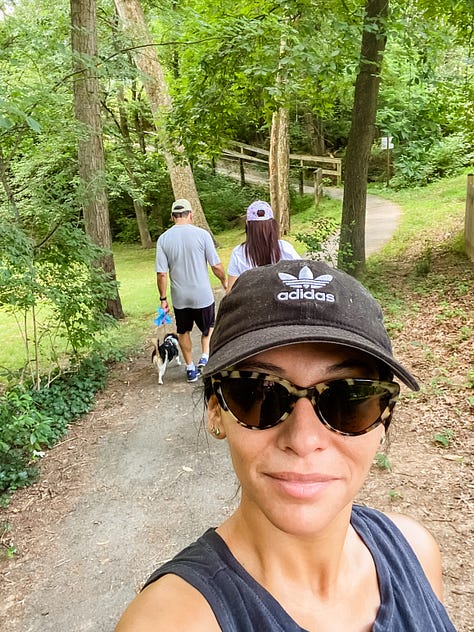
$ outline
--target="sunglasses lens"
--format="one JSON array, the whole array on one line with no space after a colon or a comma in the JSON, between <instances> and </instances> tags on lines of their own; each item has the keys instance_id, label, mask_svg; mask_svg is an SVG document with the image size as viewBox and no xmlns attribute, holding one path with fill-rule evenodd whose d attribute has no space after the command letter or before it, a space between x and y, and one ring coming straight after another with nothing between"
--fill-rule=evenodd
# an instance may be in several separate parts
<instances>
[{"instance_id":1,"label":"sunglasses lens","mask_svg":"<svg viewBox=\"0 0 474 632\"><path fill-rule=\"evenodd\" d=\"M241 377L237 379L223 379L220 384L221 392L228 407L234 416L247 426L263 429L276 425L284 414L289 409L290 397L288 391L281 385L273 381L259 378Z\"/></svg>"},{"instance_id":2,"label":"sunglasses lens","mask_svg":"<svg viewBox=\"0 0 474 632\"><path fill-rule=\"evenodd\" d=\"M391 408L399 392L399 387L396 383L360 378L336 380L320 384L308 389L302 389L287 382L271 376L249 374L242 371L234 371L231 375L222 376L218 383L225 404L237 420L245 426L250 428L263 429L275 426L290 414L297 400L302 397L309 398L312 402L316 413L323 423L333 430L346 435L358 435L363 434L379 423L389 420Z\"/></svg>"},{"instance_id":3,"label":"sunglasses lens","mask_svg":"<svg viewBox=\"0 0 474 632\"><path fill-rule=\"evenodd\" d=\"M389 389L376 381L366 380L354 381L354 384L349 380L338 380L329 383L327 388L321 393L318 403L319 412L325 422L335 430L345 434L353 435L362 434L368 430L380 417L389 404L392 394Z\"/></svg>"}]
</instances>

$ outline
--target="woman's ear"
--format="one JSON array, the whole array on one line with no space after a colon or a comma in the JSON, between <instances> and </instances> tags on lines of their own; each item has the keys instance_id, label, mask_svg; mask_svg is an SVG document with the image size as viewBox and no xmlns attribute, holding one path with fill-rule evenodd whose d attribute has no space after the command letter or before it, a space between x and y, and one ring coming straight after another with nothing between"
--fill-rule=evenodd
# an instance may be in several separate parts
<instances>
[{"instance_id":1,"label":"woman's ear","mask_svg":"<svg viewBox=\"0 0 474 632\"><path fill-rule=\"evenodd\" d=\"M207 431L217 438L222 439L226 436L224 428L222 422L222 410L218 402L216 395L212 394L208 400L207 409Z\"/></svg>"}]
</instances>

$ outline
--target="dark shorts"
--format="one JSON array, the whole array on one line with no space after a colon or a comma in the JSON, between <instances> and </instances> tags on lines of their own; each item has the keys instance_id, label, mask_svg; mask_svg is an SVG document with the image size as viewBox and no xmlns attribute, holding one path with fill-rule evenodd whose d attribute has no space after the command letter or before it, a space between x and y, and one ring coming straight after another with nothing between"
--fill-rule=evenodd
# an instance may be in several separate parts
<instances>
[{"instance_id":1,"label":"dark shorts","mask_svg":"<svg viewBox=\"0 0 474 632\"><path fill-rule=\"evenodd\" d=\"M195 309L191 308L178 309L174 308L174 313L176 321L177 334L182 334L191 331L195 322L196 325L204 336L209 335L210 328L214 327L215 319L215 303L213 303L209 306Z\"/></svg>"}]
</instances>

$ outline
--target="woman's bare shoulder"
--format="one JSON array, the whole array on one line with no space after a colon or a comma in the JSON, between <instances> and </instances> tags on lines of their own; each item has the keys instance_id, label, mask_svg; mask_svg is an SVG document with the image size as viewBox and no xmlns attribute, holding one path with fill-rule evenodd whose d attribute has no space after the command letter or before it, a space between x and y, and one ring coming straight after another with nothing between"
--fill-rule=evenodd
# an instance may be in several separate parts
<instances>
[{"instance_id":1,"label":"woman's bare shoulder","mask_svg":"<svg viewBox=\"0 0 474 632\"><path fill-rule=\"evenodd\" d=\"M137 596L126 609L117 626L115 632L168 632L172 630L178 632L182 631L197 632L219 632L220 628L210 606L204 597L192 586L176 575L168 574L151 584L141 592Z\"/></svg>"},{"instance_id":2,"label":"woman's bare shoulder","mask_svg":"<svg viewBox=\"0 0 474 632\"><path fill-rule=\"evenodd\" d=\"M403 534L413 549L435 593L441 601L442 597L442 570L440 550L438 545L435 539L428 529L414 519L403 514L391 513L387 513L388 517L394 522Z\"/></svg>"}]
</instances>

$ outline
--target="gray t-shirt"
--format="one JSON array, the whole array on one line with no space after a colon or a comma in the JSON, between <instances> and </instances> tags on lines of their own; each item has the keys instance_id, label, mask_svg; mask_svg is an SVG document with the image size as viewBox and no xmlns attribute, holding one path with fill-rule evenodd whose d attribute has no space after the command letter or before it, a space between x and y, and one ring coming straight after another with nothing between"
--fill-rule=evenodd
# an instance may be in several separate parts
<instances>
[{"instance_id":1,"label":"gray t-shirt","mask_svg":"<svg viewBox=\"0 0 474 632\"><path fill-rule=\"evenodd\" d=\"M178 309L191 308L197 309L209 306L215 301L208 276L208 265L213 266L219 264L220 260L210 235L207 231L191 224L173 225L158 238L156 250L156 272L162 272L169 273L173 306Z\"/></svg>"}]
</instances>

